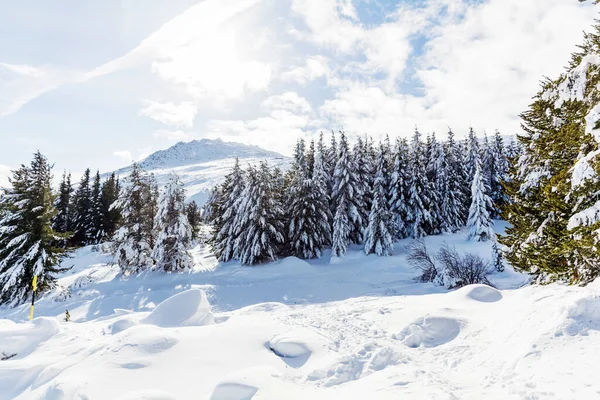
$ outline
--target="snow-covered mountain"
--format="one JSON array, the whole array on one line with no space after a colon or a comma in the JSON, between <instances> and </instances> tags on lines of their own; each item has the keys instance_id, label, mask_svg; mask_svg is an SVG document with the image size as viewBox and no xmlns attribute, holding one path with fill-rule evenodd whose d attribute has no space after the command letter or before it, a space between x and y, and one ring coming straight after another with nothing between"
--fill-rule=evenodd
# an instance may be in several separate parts
<instances>
[{"instance_id":1,"label":"snow-covered mountain","mask_svg":"<svg viewBox=\"0 0 600 400\"><path fill-rule=\"evenodd\" d=\"M278 153L266 150L259 147L232 142L226 142L219 139L202 139L189 142L180 142L167 149L155 152L139 163L141 167L154 174L160 184L166 183L170 174L175 173L179 175L186 188L188 200L193 200L202 206L206 201L212 188L223 180L224 176L231 170L237 157L244 168L247 164L254 165L263 160L267 161L270 166L278 166L282 168L287 168L290 159ZM123 178L127 176L131 170L131 166L114 171L119 177Z\"/></svg>"}]
</instances>

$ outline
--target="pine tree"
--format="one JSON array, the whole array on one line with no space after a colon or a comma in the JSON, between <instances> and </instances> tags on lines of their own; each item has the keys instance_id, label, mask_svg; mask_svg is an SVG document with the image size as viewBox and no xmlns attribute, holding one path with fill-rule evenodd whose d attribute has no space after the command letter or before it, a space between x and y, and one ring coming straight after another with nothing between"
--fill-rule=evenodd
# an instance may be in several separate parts
<instances>
[{"instance_id":1,"label":"pine tree","mask_svg":"<svg viewBox=\"0 0 600 400\"><path fill-rule=\"evenodd\" d=\"M334 130L331 133L331 139L329 148L327 148L326 156L324 159L328 174L329 179L328 186L328 192L330 195L330 210L333 216L335 214L336 208L335 200L333 195L334 191L335 179L334 175L336 166L338 161L338 152L336 140Z\"/></svg>"},{"instance_id":2,"label":"pine tree","mask_svg":"<svg viewBox=\"0 0 600 400\"><path fill-rule=\"evenodd\" d=\"M329 222L331 218L327 190L327 177L323 160L323 154L318 150L315 156L313 178L308 178L301 175L296 176L289 189L289 207L288 238L291 254L301 258L307 259L320 257L323 249L331 242L331 232Z\"/></svg>"},{"instance_id":3,"label":"pine tree","mask_svg":"<svg viewBox=\"0 0 600 400\"><path fill-rule=\"evenodd\" d=\"M76 191L73 199L74 211L74 231L75 233L73 239L76 245L80 246L90 244L92 241L92 202L90 184L90 169L86 169L81 179Z\"/></svg>"},{"instance_id":4,"label":"pine tree","mask_svg":"<svg viewBox=\"0 0 600 400\"><path fill-rule=\"evenodd\" d=\"M518 137L522 154L513 166L505 185L509 198L502 215L511 224L501 242L508 247L506 258L515 269L532 274L536 282L562 281L574 284L585 284L595 279L600 273L600 259L597 248L600 227L597 210L600 198L600 184L597 178L600 167L597 160L598 142L598 110L600 106L600 73L597 60L600 55L600 26L596 25L592 33L586 34L584 42L579 51L573 55L565 73L555 80L545 80L528 110L521 114L524 133Z\"/></svg>"},{"instance_id":5,"label":"pine tree","mask_svg":"<svg viewBox=\"0 0 600 400\"><path fill-rule=\"evenodd\" d=\"M491 144L491 152L490 175L489 182L490 196L495 206L492 214L492 218L498 218L501 210L506 202L506 196L502 184L507 178L507 174L509 169L509 162L503 139L498 130L496 130L493 141Z\"/></svg>"},{"instance_id":6,"label":"pine tree","mask_svg":"<svg viewBox=\"0 0 600 400\"><path fill-rule=\"evenodd\" d=\"M92 244L100 244L106 237L105 216L103 211L101 178L98 170L93 181L91 192L90 240Z\"/></svg>"},{"instance_id":7,"label":"pine tree","mask_svg":"<svg viewBox=\"0 0 600 400\"><path fill-rule=\"evenodd\" d=\"M429 205L428 208L431 218L430 230L426 234L433 235L449 231L448 224L442 210L447 192L447 182L445 179L445 162L442 144L438 143L434 132L428 137L427 154L427 173Z\"/></svg>"},{"instance_id":8,"label":"pine tree","mask_svg":"<svg viewBox=\"0 0 600 400\"><path fill-rule=\"evenodd\" d=\"M124 189L115 203L110 207L119 209L122 217L121 226L116 232L113 239L115 261L121 268L125 275L137 273L153 266L152 254L153 250L154 220L150 218L153 214L151 210L156 207L151 181L138 164L134 164L131 173L127 178L128 184Z\"/></svg>"},{"instance_id":9,"label":"pine tree","mask_svg":"<svg viewBox=\"0 0 600 400\"><path fill-rule=\"evenodd\" d=\"M231 173L226 176L225 181L219 190L219 194L212 208L214 214L212 224L212 237L210 241L217 260L225 262L229 261L234 257L235 249L235 242L240 229L235 226L235 217L241 213L240 206L241 196L246 185L244 175L240 167L237 157Z\"/></svg>"},{"instance_id":10,"label":"pine tree","mask_svg":"<svg viewBox=\"0 0 600 400\"><path fill-rule=\"evenodd\" d=\"M155 226L158 233L156 243L153 250L152 256L155 261L155 268L161 270L168 272L172 272L190 269L193 267L193 261L188 251L191 247L192 237L192 228L187 217L185 201L185 190L183 184L177 175L173 174L169 180L160 198L157 214L155 220Z\"/></svg>"},{"instance_id":11,"label":"pine tree","mask_svg":"<svg viewBox=\"0 0 600 400\"><path fill-rule=\"evenodd\" d=\"M202 215L200 209L195 201L192 201L186 205L185 210L186 215L191 228L191 240L194 241L198 239L201 225Z\"/></svg>"},{"instance_id":12,"label":"pine tree","mask_svg":"<svg viewBox=\"0 0 600 400\"><path fill-rule=\"evenodd\" d=\"M504 265L504 258L500 249L497 241L494 241L492 248L492 261L491 263L495 271L499 272L503 272L505 268Z\"/></svg>"},{"instance_id":13,"label":"pine tree","mask_svg":"<svg viewBox=\"0 0 600 400\"><path fill-rule=\"evenodd\" d=\"M73 226L73 217L72 202L73 188L71 182L71 175L64 172L59 187L59 195L56 204L57 214L54 220L53 227L57 232L62 233L72 232Z\"/></svg>"},{"instance_id":14,"label":"pine tree","mask_svg":"<svg viewBox=\"0 0 600 400\"><path fill-rule=\"evenodd\" d=\"M427 179L426 171L425 150L420 139L420 134L416 128L412 141L411 164L411 174L408 198L409 212L407 216L407 222L409 226L410 237L417 239L426 236L430 229L432 219L428 210L430 202L429 196L429 183Z\"/></svg>"},{"instance_id":15,"label":"pine tree","mask_svg":"<svg viewBox=\"0 0 600 400\"><path fill-rule=\"evenodd\" d=\"M55 206L56 197L52 192L52 179L51 166L43 155L38 150L29 167L24 166L13 172L10 189L2 196L2 204L0 216L0 303L12 306L22 303L28 298L31 292L31 283L34 276L38 278L38 293L54 288L56 280L55 275L68 269L59 267L60 262L66 255L65 250L56 246L66 237L52 229L52 222L57 213Z\"/></svg>"},{"instance_id":16,"label":"pine tree","mask_svg":"<svg viewBox=\"0 0 600 400\"><path fill-rule=\"evenodd\" d=\"M251 166L247 173L247 182L241 196L240 209L234 224L239 227L239 233L235 242L235 254L242 264L251 265L263 262L276 260L278 252L284 241L284 226L282 222L283 210L275 189L273 175L266 162L262 161L258 170Z\"/></svg>"},{"instance_id":17,"label":"pine tree","mask_svg":"<svg viewBox=\"0 0 600 400\"><path fill-rule=\"evenodd\" d=\"M108 179L102 184L101 195L101 202L102 216L103 220L102 224L105 234L105 238L111 238L115 233L120 222L121 216L118 208L111 208L112 204L116 202L119 197L119 189L118 180L113 172Z\"/></svg>"},{"instance_id":18,"label":"pine tree","mask_svg":"<svg viewBox=\"0 0 600 400\"><path fill-rule=\"evenodd\" d=\"M469 211L469 217L467 223L469 230L469 240L480 241L486 241L495 238L495 234L492 228L493 222L490 217L488 210L491 204L491 200L487 194L481 167L480 163L476 159L476 168L472 184L472 202Z\"/></svg>"},{"instance_id":19,"label":"pine tree","mask_svg":"<svg viewBox=\"0 0 600 400\"><path fill-rule=\"evenodd\" d=\"M362 213L360 210L364 210L364 204L360 202L362 193L357 193L358 183L358 179L352 168L352 161L345 135L342 131L339 145L338 154L338 159L334 173L333 202L335 211L333 219L332 238L332 255L337 256L344 255L350 242L359 243L362 241L362 228L364 223Z\"/></svg>"},{"instance_id":20,"label":"pine tree","mask_svg":"<svg viewBox=\"0 0 600 400\"><path fill-rule=\"evenodd\" d=\"M392 217L392 231L396 239L404 239L410 235L408 221L409 209L408 205L410 176L409 160L410 152L407 140L398 138L395 146L393 167L390 176L390 183L389 206Z\"/></svg>"},{"instance_id":21,"label":"pine tree","mask_svg":"<svg viewBox=\"0 0 600 400\"><path fill-rule=\"evenodd\" d=\"M364 243L364 232L368 224L369 212L373 200L373 196L371 191L377 166L369 157L368 148L360 137L358 137L351 156L351 163L350 168L355 178L353 186L354 191L353 195L357 213L359 222L355 223L352 231L350 235L352 241L356 244ZM383 176L386 181L384 184L388 188L387 176ZM384 169L387 171L387 164Z\"/></svg>"},{"instance_id":22,"label":"pine tree","mask_svg":"<svg viewBox=\"0 0 600 400\"><path fill-rule=\"evenodd\" d=\"M447 140L444 147L444 156L446 163L446 175L448 178L448 189L446 202L443 208L443 214L451 232L455 232L465 225L467 212L464 206L466 202L464 194L465 190L463 186L466 179L460 157L459 148L456 144L452 130L449 130Z\"/></svg>"},{"instance_id":23,"label":"pine tree","mask_svg":"<svg viewBox=\"0 0 600 400\"><path fill-rule=\"evenodd\" d=\"M311 140L310 143L309 147L306 153L305 159L306 159L307 170L308 176L309 178L313 176L315 159L315 144L314 140Z\"/></svg>"},{"instance_id":24,"label":"pine tree","mask_svg":"<svg viewBox=\"0 0 600 400\"><path fill-rule=\"evenodd\" d=\"M384 143L380 147L377 163L377 169L374 182L373 193L373 200L368 219L369 222L365 234L365 245L364 250L366 254L374 253L380 256L389 256L393 250L392 227L392 221L388 206L387 192L388 193L386 177L389 175L386 169L386 156L388 156Z\"/></svg>"},{"instance_id":25,"label":"pine tree","mask_svg":"<svg viewBox=\"0 0 600 400\"><path fill-rule=\"evenodd\" d=\"M464 154L464 163L466 171L466 178L468 182L472 182L477 166L477 160L480 159L480 152L478 140L473 128L470 128L467 138L465 142L466 147L466 151Z\"/></svg>"}]
</instances>

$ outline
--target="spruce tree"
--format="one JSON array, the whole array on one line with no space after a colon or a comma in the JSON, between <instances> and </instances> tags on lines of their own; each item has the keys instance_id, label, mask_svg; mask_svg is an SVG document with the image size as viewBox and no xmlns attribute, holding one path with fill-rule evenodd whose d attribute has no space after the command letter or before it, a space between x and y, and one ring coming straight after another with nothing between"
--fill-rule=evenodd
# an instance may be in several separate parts
<instances>
[{"instance_id":1,"label":"spruce tree","mask_svg":"<svg viewBox=\"0 0 600 400\"><path fill-rule=\"evenodd\" d=\"M480 162L476 159L476 167L471 188L472 192L472 201L469 211L469 215L467 223L467 227L469 230L469 240L480 241L486 241L495 238L495 234L492 228L493 222L491 219L488 211L491 204L491 200L487 194L484 179Z\"/></svg>"},{"instance_id":2,"label":"spruce tree","mask_svg":"<svg viewBox=\"0 0 600 400\"><path fill-rule=\"evenodd\" d=\"M310 140L310 144L305 156L308 175L309 178L312 177L314 171L315 155L315 144L314 140Z\"/></svg>"},{"instance_id":3,"label":"spruce tree","mask_svg":"<svg viewBox=\"0 0 600 400\"><path fill-rule=\"evenodd\" d=\"M112 204L116 202L119 197L119 189L118 180L113 172L106 181L102 184L101 195L101 205L103 222L102 223L106 238L109 238L113 236L120 222L121 216L118 208L111 208Z\"/></svg>"},{"instance_id":4,"label":"spruce tree","mask_svg":"<svg viewBox=\"0 0 600 400\"><path fill-rule=\"evenodd\" d=\"M377 162L377 169L374 182L372 206L368 218L368 225L365 234L365 245L364 250L366 254L374 253L380 256L389 256L393 252L392 223L390 212L388 207L387 188L387 181L386 177L389 175L386 169L386 158L388 155L384 144L381 144Z\"/></svg>"},{"instance_id":5,"label":"spruce tree","mask_svg":"<svg viewBox=\"0 0 600 400\"><path fill-rule=\"evenodd\" d=\"M78 186L73 199L74 211L74 235L73 239L76 245L83 246L92 243L92 202L90 184L90 170L89 168L85 170Z\"/></svg>"},{"instance_id":6,"label":"spruce tree","mask_svg":"<svg viewBox=\"0 0 600 400\"><path fill-rule=\"evenodd\" d=\"M185 195L185 190L183 184L177 175L173 174L170 178L161 195L155 220L155 227L158 233L152 256L155 262L154 268L168 272L182 271L193 267L193 261L188 251L191 247L192 239L192 228L186 214Z\"/></svg>"},{"instance_id":7,"label":"spruce tree","mask_svg":"<svg viewBox=\"0 0 600 400\"><path fill-rule=\"evenodd\" d=\"M235 249L235 242L239 233L239 229L235 224L235 219L240 213L241 196L246 185L244 174L240 167L237 157L232 170L226 177L225 181L220 188L218 197L212 207L214 215L212 223L212 237L210 241L217 260L225 262L229 261L234 257Z\"/></svg>"},{"instance_id":8,"label":"spruce tree","mask_svg":"<svg viewBox=\"0 0 600 400\"><path fill-rule=\"evenodd\" d=\"M0 304L13 306L24 302L30 296L33 277L37 275L37 288L39 293L54 288L56 280L55 274L69 269L59 267L60 262L66 255L66 251L57 245L66 237L52 229L52 222L57 213L55 206L56 197L52 192L52 167L38 150L29 166L23 166L13 172L11 187L2 197L2 211L0 215Z\"/></svg>"},{"instance_id":9,"label":"spruce tree","mask_svg":"<svg viewBox=\"0 0 600 400\"><path fill-rule=\"evenodd\" d=\"M191 228L191 237L192 241L198 240L201 225L202 215L200 209L195 201L192 201L186 205L185 210L186 215Z\"/></svg>"},{"instance_id":10,"label":"spruce tree","mask_svg":"<svg viewBox=\"0 0 600 400\"><path fill-rule=\"evenodd\" d=\"M446 221L451 232L455 232L465 225L467 212L464 206L466 202L464 192L465 194L464 183L466 179L464 174L465 170L461 162L460 150L455 141L453 132L449 129L447 139L444 145L444 154L446 169L445 173L448 178L448 189L446 201L443 207L443 214Z\"/></svg>"},{"instance_id":11,"label":"spruce tree","mask_svg":"<svg viewBox=\"0 0 600 400\"><path fill-rule=\"evenodd\" d=\"M235 245L235 255L243 265L253 265L264 262L276 260L281 247L284 242L284 226L282 219L284 212L275 187L273 175L266 162L262 161L258 170L253 167L249 168L247 174L247 182L241 196L240 209L234 224L239 228L239 233L236 238Z\"/></svg>"},{"instance_id":12,"label":"spruce tree","mask_svg":"<svg viewBox=\"0 0 600 400\"><path fill-rule=\"evenodd\" d=\"M396 143L392 171L390 175L389 205L392 221L392 228L393 234L396 239L404 239L410 235L408 221L408 216L410 213L408 205L410 177L409 159L410 153L409 147L406 139L397 138Z\"/></svg>"},{"instance_id":13,"label":"spruce tree","mask_svg":"<svg viewBox=\"0 0 600 400\"><path fill-rule=\"evenodd\" d=\"M501 210L506 202L506 196L502 184L507 178L509 166L507 151L505 148L503 139L498 130L496 130L493 141L491 144L491 156L489 186L490 192L489 190L490 196L495 206L492 215L493 218L498 218Z\"/></svg>"},{"instance_id":14,"label":"spruce tree","mask_svg":"<svg viewBox=\"0 0 600 400\"><path fill-rule=\"evenodd\" d=\"M368 152L368 148L360 137L358 137L352 152L350 169L355 179L353 186L354 191L353 196L358 216L356 224L354 222L353 230L350 235L352 241L356 244L364 243L364 232L367 227L370 207L373 201L372 188L375 172L377 167L376 163L371 160ZM384 184L388 188L387 176L383 176L386 181ZM387 172L387 163L384 168Z\"/></svg>"},{"instance_id":15,"label":"spruce tree","mask_svg":"<svg viewBox=\"0 0 600 400\"><path fill-rule=\"evenodd\" d=\"M340 256L346 253L347 247L350 242L359 243L362 241L363 214L364 206L362 202L362 193L358 192L359 185L357 181L358 179L353 169L351 156L345 135L342 131L338 151L338 160L334 171L333 202L335 211L333 219L332 236L332 252L334 256Z\"/></svg>"},{"instance_id":16,"label":"spruce tree","mask_svg":"<svg viewBox=\"0 0 600 400\"><path fill-rule=\"evenodd\" d=\"M478 160L480 160L480 147L475 133L473 129L474 128L470 128L465 143L466 147L466 151L464 154L464 160L463 160L466 171L466 178L468 182L472 182L477 166Z\"/></svg>"},{"instance_id":17,"label":"spruce tree","mask_svg":"<svg viewBox=\"0 0 600 400\"><path fill-rule=\"evenodd\" d=\"M59 195L56 204L57 214L54 220L53 227L57 232L62 233L72 232L73 226L73 215L72 204L73 188L71 182L71 173L67 174L65 170L63 174L59 187Z\"/></svg>"},{"instance_id":18,"label":"spruce tree","mask_svg":"<svg viewBox=\"0 0 600 400\"><path fill-rule=\"evenodd\" d=\"M92 244L100 244L106 237L105 216L103 211L102 194L102 187L100 174L97 170L92 186L91 193L91 209L90 232L90 239Z\"/></svg>"},{"instance_id":19,"label":"spruce tree","mask_svg":"<svg viewBox=\"0 0 600 400\"><path fill-rule=\"evenodd\" d=\"M121 226L116 232L113 239L115 261L121 268L123 274L127 275L137 273L153 267L152 254L153 250L154 222L151 209L155 208L155 199L148 174L137 164L133 164L131 173L127 178L128 183L122 191L118 200L110 207L119 209L122 217Z\"/></svg>"},{"instance_id":20,"label":"spruce tree","mask_svg":"<svg viewBox=\"0 0 600 400\"><path fill-rule=\"evenodd\" d=\"M331 232L329 222L331 218L327 190L327 177L323 160L323 153L316 151L314 163L314 172L312 178L300 175L295 177L289 189L289 216L287 232L291 254L301 258L307 259L320 257L324 248L331 242Z\"/></svg>"},{"instance_id":21,"label":"spruce tree","mask_svg":"<svg viewBox=\"0 0 600 400\"><path fill-rule=\"evenodd\" d=\"M427 166L427 173L429 205L428 210L431 217L431 222L430 229L426 234L433 235L449 231L448 223L442 210L447 192L447 183L445 175L445 160L442 145L438 142L434 132L428 137Z\"/></svg>"},{"instance_id":22,"label":"spruce tree","mask_svg":"<svg viewBox=\"0 0 600 400\"><path fill-rule=\"evenodd\" d=\"M420 139L420 134L416 128L412 141L411 156L411 170L408 200L409 212L407 216L407 222L409 226L410 237L417 239L427 235L431 228L432 219L429 210L430 201L429 196L429 184L426 173L425 149Z\"/></svg>"}]
</instances>

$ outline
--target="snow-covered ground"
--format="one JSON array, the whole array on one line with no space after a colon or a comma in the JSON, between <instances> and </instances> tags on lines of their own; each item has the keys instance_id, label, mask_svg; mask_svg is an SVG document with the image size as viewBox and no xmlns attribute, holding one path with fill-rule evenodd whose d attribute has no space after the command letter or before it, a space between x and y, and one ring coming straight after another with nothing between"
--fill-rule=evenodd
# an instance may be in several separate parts
<instances>
[{"instance_id":1,"label":"snow-covered ground","mask_svg":"<svg viewBox=\"0 0 600 400\"><path fill-rule=\"evenodd\" d=\"M38 300L35 320L28 323L28 306L0 311L0 352L16 356L0 362L0 399L211 399L216 400L315 399L591 399L600 397L600 383L596 377L600 362L600 281L584 288L561 286L523 286L527 278L510 270L490 277L499 290L477 284L455 291L413 281L416 272L406 263L405 241L398 244L394 257L366 256L356 247L342 259L330 260L329 256L310 262L289 258L263 266L242 267L232 262L219 267L205 249L195 249L196 270L186 274L149 273L124 280L106 255L86 247L65 262L74 268L60 278L59 284L70 289L69 299L59 290ZM474 251L489 258L492 245L467 243L465 233L426 238L432 249L446 242L461 251ZM71 322L62 322L66 308L71 313Z\"/></svg>"}]
</instances>

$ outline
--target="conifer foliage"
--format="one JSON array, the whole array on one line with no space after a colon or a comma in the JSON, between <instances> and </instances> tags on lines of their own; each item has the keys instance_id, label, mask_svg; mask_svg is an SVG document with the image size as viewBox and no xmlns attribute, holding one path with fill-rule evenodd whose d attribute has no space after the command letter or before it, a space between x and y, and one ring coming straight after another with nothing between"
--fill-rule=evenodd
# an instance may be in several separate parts
<instances>
[{"instance_id":1,"label":"conifer foliage","mask_svg":"<svg viewBox=\"0 0 600 400\"><path fill-rule=\"evenodd\" d=\"M41 153L37 152L29 166L24 165L13 172L11 187L3 194L0 215L0 304L16 305L25 301L31 295L31 283L34 276L38 278L38 290L42 292L55 287L55 274L66 270L59 267L60 262L66 255L65 250L58 245L64 237L53 229L52 223L57 214L55 203L56 197L52 191L52 179L51 166Z\"/></svg>"},{"instance_id":2,"label":"conifer foliage","mask_svg":"<svg viewBox=\"0 0 600 400\"><path fill-rule=\"evenodd\" d=\"M480 145L473 129L465 141L457 142L451 130L446 141L440 141L432 134L424 143L417 129L410 144L404 139L398 139L393 149L387 137L376 149L371 138L357 138L352 147L344 133L332 134L331 145L326 147L321 133L318 141L307 148L304 140L298 140L290 169L285 174L262 163L259 169L250 166L244 173L237 162L223 184L215 188L204 210L212 227L210 243L220 261L236 260L247 266L291 255L306 259L319 257L327 247L335 258L343 256L351 245L362 245L365 252L384 256L392 254L394 241L408 237L419 238L444 232L454 232L464 227L469 216L469 226L474 226L474 240L490 240L493 236L490 210L494 210L487 180L497 183L496 199L505 199L502 187L506 178L509 151L497 137ZM472 177L465 165L466 148L471 149L474 168ZM480 157L486 155L486 166L481 165Z\"/></svg>"}]
</instances>

